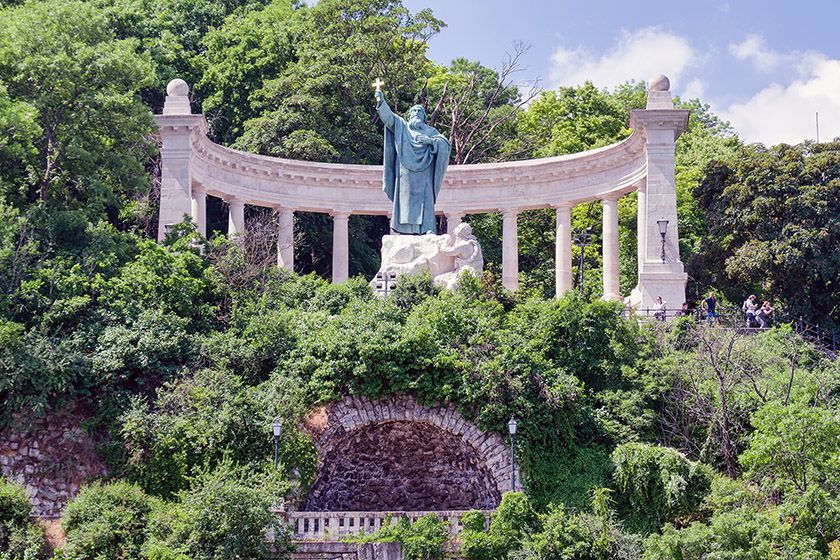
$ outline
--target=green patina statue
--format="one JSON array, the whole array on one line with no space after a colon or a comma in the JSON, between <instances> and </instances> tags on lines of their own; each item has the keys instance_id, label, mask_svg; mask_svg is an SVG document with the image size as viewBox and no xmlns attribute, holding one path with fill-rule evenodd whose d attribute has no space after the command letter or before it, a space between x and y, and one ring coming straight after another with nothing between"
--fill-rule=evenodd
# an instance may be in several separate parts
<instances>
[{"instance_id":1,"label":"green patina statue","mask_svg":"<svg viewBox=\"0 0 840 560\"><path fill-rule=\"evenodd\" d=\"M379 80L374 83L378 114L385 124L383 189L393 204L391 228L394 232L405 234L436 234L434 206L448 165L451 148L449 141L434 128L426 124L426 115L422 106L416 105L410 109L408 121L394 114L388 105L380 88L383 82Z\"/></svg>"}]
</instances>

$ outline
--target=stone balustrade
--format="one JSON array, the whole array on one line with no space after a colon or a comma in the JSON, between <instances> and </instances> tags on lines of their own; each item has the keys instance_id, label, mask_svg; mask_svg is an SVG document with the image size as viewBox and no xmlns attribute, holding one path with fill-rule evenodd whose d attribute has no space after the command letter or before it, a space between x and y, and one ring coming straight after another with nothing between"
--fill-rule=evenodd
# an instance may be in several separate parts
<instances>
[{"instance_id":1,"label":"stone balustrade","mask_svg":"<svg viewBox=\"0 0 840 560\"><path fill-rule=\"evenodd\" d=\"M467 510L455 510L453 511L405 511L383 512L284 512L280 511L274 512L280 517L282 525L292 529L292 539L296 541L312 541L335 540L352 535L374 533L382 528L386 518L390 515L392 525L405 516L413 524L422 517L430 513L436 514L440 520L448 526L451 535L457 536L463 528L460 520ZM481 510L485 517L485 530L489 525L491 516L496 510Z\"/></svg>"}]
</instances>

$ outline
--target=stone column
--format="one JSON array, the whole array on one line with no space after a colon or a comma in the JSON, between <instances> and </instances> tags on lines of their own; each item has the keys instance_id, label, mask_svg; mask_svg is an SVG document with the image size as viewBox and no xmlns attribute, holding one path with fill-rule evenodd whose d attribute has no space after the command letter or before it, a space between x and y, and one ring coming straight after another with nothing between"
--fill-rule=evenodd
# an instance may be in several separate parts
<instances>
[{"instance_id":1,"label":"stone column","mask_svg":"<svg viewBox=\"0 0 840 560\"><path fill-rule=\"evenodd\" d=\"M447 226L447 231L445 233L452 234L454 230L462 221L463 215L459 214L445 214Z\"/></svg>"},{"instance_id":2,"label":"stone column","mask_svg":"<svg viewBox=\"0 0 840 560\"><path fill-rule=\"evenodd\" d=\"M620 294L619 271L619 245L618 222L618 213L617 209L618 199L617 195L603 198L603 238L602 242L603 258L603 298L610 300L617 300Z\"/></svg>"},{"instance_id":3,"label":"stone column","mask_svg":"<svg viewBox=\"0 0 840 560\"><path fill-rule=\"evenodd\" d=\"M639 238L639 249L641 254L639 274L640 309L647 309L653 306L657 296L661 296L670 310L679 308L685 299L685 289L687 278L679 254L675 181L675 148L677 138L687 126L689 111L674 109L670 92L670 82L665 76L659 75L652 78L649 84L648 104L646 110L636 110L631 113L631 128L644 132L647 169L646 186L643 198L644 204L640 203ZM668 221L665 239L665 263L662 258L662 239L657 221Z\"/></svg>"},{"instance_id":4,"label":"stone column","mask_svg":"<svg viewBox=\"0 0 840 560\"><path fill-rule=\"evenodd\" d=\"M240 239L244 236L244 201L235 197L230 197L225 200L229 206L228 238L232 239L234 235L238 235Z\"/></svg>"},{"instance_id":5,"label":"stone column","mask_svg":"<svg viewBox=\"0 0 840 560\"><path fill-rule=\"evenodd\" d=\"M203 115L191 115L188 84L180 79L175 79L168 84L163 113L154 117L159 129L162 142L161 153L161 185L159 215L158 240L163 240L166 232L171 226L182 222L186 214L194 217L193 211L192 178L190 164L192 149L192 137L194 133L206 132L206 124Z\"/></svg>"},{"instance_id":6,"label":"stone column","mask_svg":"<svg viewBox=\"0 0 840 560\"><path fill-rule=\"evenodd\" d=\"M556 297L561 297L563 293L573 287L571 239L571 210L573 205L571 203L556 205L556 248L555 252L556 270Z\"/></svg>"},{"instance_id":7,"label":"stone column","mask_svg":"<svg viewBox=\"0 0 840 560\"><path fill-rule=\"evenodd\" d=\"M637 191L637 247L638 269L639 274L643 269L646 253L647 231L647 184L640 186Z\"/></svg>"},{"instance_id":8,"label":"stone column","mask_svg":"<svg viewBox=\"0 0 840 560\"><path fill-rule=\"evenodd\" d=\"M197 225L197 230L201 235L205 237L207 236L206 220L206 190L203 185L197 184L192 184L191 209L191 215L193 222Z\"/></svg>"},{"instance_id":9,"label":"stone column","mask_svg":"<svg viewBox=\"0 0 840 560\"><path fill-rule=\"evenodd\" d=\"M502 259L502 282L504 287L511 291L516 291L518 288L518 243L517 222L518 210L509 210L502 211L503 217L503 236Z\"/></svg>"},{"instance_id":10,"label":"stone column","mask_svg":"<svg viewBox=\"0 0 840 560\"><path fill-rule=\"evenodd\" d=\"M294 271L294 210L284 207L275 207L278 214L278 243L277 247L278 259L278 268L285 268L290 271Z\"/></svg>"},{"instance_id":11,"label":"stone column","mask_svg":"<svg viewBox=\"0 0 840 560\"><path fill-rule=\"evenodd\" d=\"M333 283L341 283L345 281L349 278L349 231L348 226L350 213L343 211L336 211L332 213L334 221L333 238L332 273L332 279Z\"/></svg>"}]
</instances>

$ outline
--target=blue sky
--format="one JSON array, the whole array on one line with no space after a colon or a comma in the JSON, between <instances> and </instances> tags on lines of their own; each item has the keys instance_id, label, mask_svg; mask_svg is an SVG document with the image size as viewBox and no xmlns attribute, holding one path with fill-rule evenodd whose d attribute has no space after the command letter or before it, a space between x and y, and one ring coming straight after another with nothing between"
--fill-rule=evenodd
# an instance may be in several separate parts
<instances>
[{"instance_id":1,"label":"blue sky","mask_svg":"<svg viewBox=\"0 0 840 560\"><path fill-rule=\"evenodd\" d=\"M449 26L430 40L429 57L444 65L460 55L498 70L517 40L532 44L522 61L527 68L517 76L524 81L539 77L542 89L581 84L585 79L609 89L628 80L643 81L660 72L670 77L673 94L710 104L714 113L730 122L743 141L769 144L794 143L816 138L816 113L819 113L819 139L823 141L840 136L840 0L736 1L686 0L656 1L416 0L402 0L412 13L428 7Z\"/></svg>"}]
</instances>

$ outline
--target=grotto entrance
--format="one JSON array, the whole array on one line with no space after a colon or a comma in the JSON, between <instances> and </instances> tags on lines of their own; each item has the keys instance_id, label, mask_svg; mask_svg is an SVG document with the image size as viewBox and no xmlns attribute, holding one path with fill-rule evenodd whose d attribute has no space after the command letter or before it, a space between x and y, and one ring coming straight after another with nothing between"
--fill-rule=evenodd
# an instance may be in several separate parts
<instances>
[{"instance_id":1,"label":"grotto entrance","mask_svg":"<svg viewBox=\"0 0 840 560\"><path fill-rule=\"evenodd\" d=\"M335 441L326 455L304 505L305 511L423 511L491 509L499 505L500 495L491 473L473 448L467 445L457 436L426 422L388 421L369 425L346 434Z\"/></svg>"},{"instance_id":2,"label":"grotto entrance","mask_svg":"<svg viewBox=\"0 0 840 560\"><path fill-rule=\"evenodd\" d=\"M425 407L408 395L374 401L364 398L350 397L313 412L305 422L318 447L318 471L308 494L301 504L300 511L325 512L442 511L496 508L503 492L510 489L511 470L509 449L500 435L482 432L473 424L463 419L453 406Z\"/></svg>"}]
</instances>

